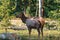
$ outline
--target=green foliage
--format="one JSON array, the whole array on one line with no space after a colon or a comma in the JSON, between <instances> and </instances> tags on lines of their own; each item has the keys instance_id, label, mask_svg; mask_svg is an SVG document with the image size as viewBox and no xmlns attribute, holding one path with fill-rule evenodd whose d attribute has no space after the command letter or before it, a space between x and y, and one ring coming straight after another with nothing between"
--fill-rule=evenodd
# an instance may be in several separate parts
<instances>
[{"instance_id":1,"label":"green foliage","mask_svg":"<svg viewBox=\"0 0 60 40\"><path fill-rule=\"evenodd\" d=\"M45 13L46 17L54 19L52 18L57 19L60 17L59 14L60 16L60 10L59 12L60 8L60 4L59 6L60 2L59 4L60 1L58 0L45 0L44 2L45 4L44 5Z\"/></svg>"},{"instance_id":2,"label":"green foliage","mask_svg":"<svg viewBox=\"0 0 60 40\"><path fill-rule=\"evenodd\" d=\"M0 22L1 20L0 26L2 26L6 27L10 24L9 21L11 15L13 15L13 10L14 12L15 6L14 1L9 0L5 0L4 2L4 0L0 0L1 4L0 2ZM11 6L11 4L12 4L12 5Z\"/></svg>"},{"instance_id":3,"label":"green foliage","mask_svg":"<svg viewBox=\"0 0 60 40\"><path fill-rule=\"evenodd\" d=\"M31 16L35 16L36 13L36 9L38 13L38 5L39 4L37 0L0 0L0 23L3 23L4 25L6 24L7 25L9 24L9 21L8 20L10 20L10 18L14 17L15 15L14 13L18 14L18 12L21 12L24 11L25 13L29 13ZM44 6L43 7L44 7L44 16L47 17L47 18L56 19L60 20L59 18L60 18L60 0L44 0ZM8 22L7 21L8 21ZM8 23L8 24L7 23Z\"/></svg>"},{"instance_id":4,"label":"green foliage","mask_svg":"<svg viewBox=\"0 0 60 40\"><path fill-rule=\"evenodd\" d=\"M33 17L35 15L36 11L36 4L37 0L18 0L17 3L16 11L19 12L23 11L27 13L30 13Z\"/></svg>"}]
</instances>

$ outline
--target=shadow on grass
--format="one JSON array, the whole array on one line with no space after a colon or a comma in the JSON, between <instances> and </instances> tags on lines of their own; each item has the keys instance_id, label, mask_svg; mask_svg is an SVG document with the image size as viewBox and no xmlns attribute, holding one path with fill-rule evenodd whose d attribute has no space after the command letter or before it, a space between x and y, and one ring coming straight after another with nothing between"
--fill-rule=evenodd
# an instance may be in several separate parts
<instances>
[{"instance_id":1,"label":"shadow on grass","mask_svg":"<svg viewBox=\"0 0 60 40\"><path fill-rule=\"evenodd\" d=\"M50 36L44 36L44 40L60 40L60 36L48 35ZM28 35L21 35L21 40L28 40L29 39ZM34 35L32 35L31 38L31 40L38 40L38 36ZM40 39L42 39L41 37Z\"/></svg>"}]
</instances>

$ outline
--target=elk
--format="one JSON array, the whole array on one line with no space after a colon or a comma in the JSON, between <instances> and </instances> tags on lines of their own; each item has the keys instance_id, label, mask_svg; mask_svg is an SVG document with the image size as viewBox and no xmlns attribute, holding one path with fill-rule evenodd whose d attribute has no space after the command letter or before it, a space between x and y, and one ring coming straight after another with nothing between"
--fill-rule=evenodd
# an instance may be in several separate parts
<instances>
[{"instance_id":1,"label":"elk","mask_svg":"<svg viewBox=\"0 0 60 40\"><path fill-rule=\"evenodd\" d=\"M32 29L37 29L38 35L38 40L40 40L40 30L42 34L42 39L43 37L43 28L45 21L43 17L34 18L30 18L26 17L24 13L23 12L19 14L15 17L17 18L21 18L22 22L25 23L28 29L29 33L29 40L31 40L30 36L31 38L31 33Z\"/></svg>"}]
</instances>

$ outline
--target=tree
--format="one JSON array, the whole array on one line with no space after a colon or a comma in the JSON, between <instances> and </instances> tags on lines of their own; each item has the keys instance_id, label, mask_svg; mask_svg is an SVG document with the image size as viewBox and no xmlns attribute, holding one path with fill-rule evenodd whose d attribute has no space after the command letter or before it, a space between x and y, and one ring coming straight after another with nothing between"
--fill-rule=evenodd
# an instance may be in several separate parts
<instances>
[{"instance_id":1,"label":"tree","mask_svg":"<svg viewBox=\"0 0 60 40\"><path fill-rule=\"evenodd\" d=\"M1 20L0 25L2 27L6 27L10 25L10 22L9 21L11 17L13 14L13 12L15 8L15 2L14 1L16 0L13 1L11 0L7 0L3 1L5 0L0 0L0 22Z\"/></svg>"},{"instance_id":2,"label":"tree","mask_svg":"<svg viewBox=\"0 0 60 40\"><path fill-rule=\"evenodd\" d=\"M38 8L38 1L37 0L5 0L5 1L4 0L0 0L0 23L2 23L4 26L5 24L8 25L9 24L9 21L8 20L10 20L10 18L12 18L12 16L14 16L15 15L15 12L17 15L18 13L16 13L16 12L19 12L19 13L21 12L24 11L24 13L29 13L31 16L35 16L36 13L38 13L38 10L39 8ZM44 15L45 17L53 19L54 18L54 19L59 19L60 16L60 1L59 0L44 0L44 3L43 3L44 5L42 5L44 7ZM6 24L7 23L7 24Z\"/></svg>"},{"instance_id":3,"label":"tree","mask_svg":"<svg viewBox=\"0 0 60 40\"><path fill-rule=\"evenodd\" d=\"M45 16L46 17L54 19L52 18L57 19L58 19L60 14L59 15L60 10L59 12L60 8L59 5L60 7L59 3L60 5L59 0L45 0L44 3L44 8L45 14L44 12Z\"/></svg>"}]
</instances>

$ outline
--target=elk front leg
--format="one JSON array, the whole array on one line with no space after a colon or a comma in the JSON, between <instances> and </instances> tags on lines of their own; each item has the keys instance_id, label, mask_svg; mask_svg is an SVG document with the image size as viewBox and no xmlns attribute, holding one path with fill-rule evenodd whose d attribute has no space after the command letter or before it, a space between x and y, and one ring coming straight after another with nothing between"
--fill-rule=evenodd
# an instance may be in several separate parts
<instances>
[{"instance_id":1,"label":"elk front leg","mask_svg":"<svg viewBox=\"0 0 60 40\"><path fill-rule=\"evenodd\" d=\"M31 29L28 29L29 33L29 40L31 40L31 37L30 39L31 35Z\"/></svg>"}]
</instances>

